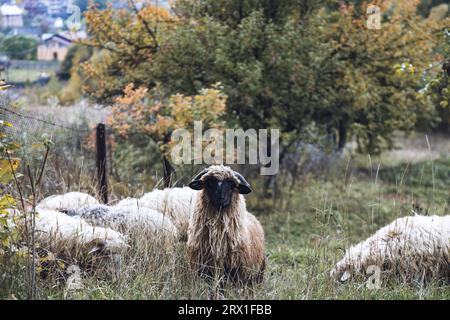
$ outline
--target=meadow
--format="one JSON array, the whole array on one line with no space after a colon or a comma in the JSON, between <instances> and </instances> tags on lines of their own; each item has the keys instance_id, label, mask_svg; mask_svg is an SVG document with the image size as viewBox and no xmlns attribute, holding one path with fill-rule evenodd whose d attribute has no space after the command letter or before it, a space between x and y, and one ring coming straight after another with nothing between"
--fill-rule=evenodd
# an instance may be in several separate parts
<instances>
[{"instance_id":1,"label":"meadow","mask_svg":"<svg viewBox=\"0 0 450 320\"><path fill-rule=\"evenodd\" d=\"M267 197L262 189L263 182L259 178L249 179L256 192L247 196L247 204L250 211L256 214L264 227L266 238L267 267L264 282L252 291L255 299L448 299L450 292L448 284L441 281L424 282L419 279L405 280L387 273L382 274L380 289L367 288L366 279L359 277L347 283L340 283L328 277L330 270L342 256L345 248L364 239L380 228L398 217L416 213L428 215L449 215L450 159L448 153L450 145L448 137L439 137L426 143L426 137L417 134L412 145L399 138L400 148L377 157L344 154L321 172L305 173L295 179L280 176L280 186L275 197ZM65 279L70 275L62 271L69 265L68 261L60 260L60 265L45 277L37 277L36 299L198 299L209 298L210 291L207 285L192 274L187 263L185 243L181 242L171 248L144 238L138 244L126 253L121 262L120 277L112 279L103 267L90 272L83 270L81 274L83 289L67 291ZM27 291L26 269L2 265L3 271L3 283L0 287L0 298L24 299ZM248 297L248 292L229 289L224 296L230 299ZM136 185L133 191L116 184L114 190L127 190L127 195L141 188ZM7 267L16 272L8 274Z\"/></svg>"},{"instance_id":2,"label":"meadow","mask_svg":"<svg viewBox=\"0 0 450 320\"><path fill-rule=\"evenodd\" d=\"M224 298L291 299L448 299L450 295L449 279L431 280L382 272L380 286L374 289L370 277L358 276L343 284L328 276L347 248L363 240L398 217L414 215L449 215L450 190L450 8L444 0L384 0L371 4L360 0L300 1L285 0L265 1L172 0L169 8L158 3L128 0L124 6L91 6L81 9L80 39L69 43L62 61L14 60L34 58L33 48L20 51L29 41L8 36L9 30L0 30L0 44L13 64L1 66L0 79L0 299L209 299L212 289L189 270L185 241L170 245L160 239L136 232L129 248L121 257L119 272L112 272L108 257L56 255L34 242L34 233L15 227L10 218L21 207L21 215L33 219L33 205L47 196L80 190L98 197L103 172L108 178L109 205L126 197L138 197L158 187L186 185L205 165L177 165L171 152L177 142L174 133L180 128L195 133L196 122L201 120L203 129L276 129L280 134L280 150L273 145L265 151L281 155L280 172L275 176L261 177L259 164L233 166L250 182L254 191L246 196L248 209L261 221L265 232L267 265L264 282L252 290L226 290ZM68 31L56 26L42 32L58 33ZM247 147L237 146L236 151L247 151ZM70 288L75 275L78 286Z\"/></svg>"}]
</instances>

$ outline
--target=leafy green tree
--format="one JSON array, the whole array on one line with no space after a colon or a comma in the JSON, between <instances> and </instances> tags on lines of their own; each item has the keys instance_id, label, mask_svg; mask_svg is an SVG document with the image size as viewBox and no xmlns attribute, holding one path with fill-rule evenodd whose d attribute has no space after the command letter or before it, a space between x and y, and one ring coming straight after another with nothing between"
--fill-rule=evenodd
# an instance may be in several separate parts
<instances>
[{"instance_id":1,"label":"leafy green tree","mask_svg":"<svg viewBox=\"0 0 450 320\"><path fill-rule=\"evenodd\" d=\"M391 146L394 130L410 130L422 116L430 110L430 103L418 101L417 92L420 87L420 75L417 71L432 59L438 35L448 20L436 21L425 19L416 13L419 1L382 1L383 22L381 30L368 30L366 26L366 5L346 5L344 1L268 0L264 1L248 0L179 0L174 2L173 15L151 6L138 10L132 4L132 11L92 10L86 15L89 32L92 36L87 43L103 50L83 67L89 78L98 80L85 87L92 96L103 101L111 101L129 83L150 88L161 82L168 95L175 93L194 95L202 89L220 81L227 96L227 125L248 128L279 128L282 133L282 142L284 147L301 138L305 128L314 124L324 133L336 136L336 149L342 149L349 137L356 137L361 151L378 152ZM405 65L411 74L406 78L397 72Z\"/></svg>"},{"instance_id":2,"label":"leafy green tree","mask_svg":"<svg viewBox=\"0 0 450 320\"><path fill-rule=\"evenodd\" d=\"M89 44L103 49L100 58L93 58L91 63L83 65L91 79L100 79L94 85L87 87L88 92L102 101L109 101L110 97L120 94L120 89L131 82L139 86L153 87L159 81L167 92L194 95L203 88L221 82L229 99L227 110L229 123L247 127L281 127L286 137L311 122L308 96L314 88L314 77L308 67L310 50L319 46L314 40L311 30L320 27L320 21L312 19L307 28L302 25L302 15L314 9L307 1L242 1L242 9L237 1L208 2L212 5L204 11L199 10L200 2L179 2L175 3L176 16L169 16L164 11L148 8L133 13L108 10L92 10L86 16L89 30L92 35Z\"/></svg>"},{"instance_id":3,"label":"leafy green tree","mask_svg":"<svg viewBox=\"0 0 450 320\"><path fill-rule=\"evenodd\" d=\"M175 9L182 22L173 32L155 59L154 73L171 91L194 92L206 83L220 81L224 87L224 91L229 97L228 103L229 123L245 127L262 128L277 127L284 133L283 139L288 141L288 136L295 136L301 129L312 121L310 99L315 83L314 68L311 67L311 52L319 52L321 44L315 41L314 33L320 29L320 22L312 15L307 23L303 18L316 7L308 7L307 1L177 1Z\"/></svg>"},{"instance_id":4,"label":"leafy green tree","mask_svg":"<svg viewBox=\"0 0 450 320\"><path fill-rule=\"evenodd\" d=\"M431 100L432 103L436 110L438 117L436 125L436 129L443 132L450 133L450 29L446 29L442 36L441 57L442 60L438 63L434 63L425 72L425 78L426 84L422 91L422 98Z\"/></svg>"},{"instance_id":5,"label":"leafy green tree","mask_svg":"<svg viewBox=\"0 0 450 320\"><path fill-rule=\"evenodd\" d=\"M356 137L360 150L366 152L377 153L392 146L393 131L398 130L407 131L413 129L418 120L424 121L428 119L424 115L432 112L432 106L426 101L419 99L418 91L421 87L421 69L425 68L434 55L443 26L449 21L436 21L422 18L416 13L418 1L397 1L395 6L381 8L385 13L381 30L368 30L365 25L365 19L358 14L352 6L341 6L340 11L323 17L329 26L324 37L330 45L323 60L322 71L317 73L320 85L317 89L317 93L322 101L315 110L314 119L330 131L337 132L338 148L342 148L350 136Z\"/></svg>"},{"instance_id":6,"label":"leafy green tree","mask_svg":"<svg viewBox=\"0 0 450 320\"><path fill-rule=\"evenodd\" d=\"M99 9L103 9L106 7L107 1L105 0L77 0L73 3L79 7L81 12L86 12L84 11L88 10L90 5L94 5L98 7Z\"/></svg>"},{"instance_id":7,"label":"leafy green tree","mask_svg":"<svg viewBox=\"0 0 450 320\"><path fill-rule=\"evenodd\" d=\"M106 10L92 8L85 15L87 26L87 30L91 37L83 42L84 45L100 49L93 56L89 63L82 64L86 82L86 91L94 98L103 102L114 102L114 97L120 96L127 85L132 83L139 87L153 88L156 84L156 79L152 70L155 56L160 50L161 37L175 24L175 18L171 16L167 10L150 6L138 10L133 1L129 1L133 4L132 10L113 9L110 4ZM158 31L154 28L158 20Z\"/></svg>"},{"instance_id":8,"label":"leafy green tree","mask_svg":"<svg viewBox=\"0 0 450 320\"><path fill-rule=\"evenodd\" d=\"M67 80L70 78L73 66L77 66L78 64L83 63L90 59L93 53L93 48L77 44L69 48L67 53L61 65L60 69L58 73L58 77L62 80Z\"/></svg>"},{"instance_id":9,"label":"leafy green tree","mask_svg":"<svg viewBox=\"0 0 450 320\"><path fill-rule=\"evenodd\" d=\"M10 36L4 38L1 43L0 51L6 53L11 59L26 60L35 60L37 55L37 51L38 41L34 38L23 36Z\"/></svg>"}]
</instances>

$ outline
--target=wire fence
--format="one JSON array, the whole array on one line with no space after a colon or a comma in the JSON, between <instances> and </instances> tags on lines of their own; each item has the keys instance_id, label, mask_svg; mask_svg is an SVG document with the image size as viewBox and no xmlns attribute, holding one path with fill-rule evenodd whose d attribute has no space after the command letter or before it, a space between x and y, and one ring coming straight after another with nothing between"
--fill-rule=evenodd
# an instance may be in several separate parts
<instances>
[{"instance_id":1,"label":"wire fence","mask_svg":"<svg viewBox=\"0 0 450 320\"><path fill-rule=\"evenodd\" d=\"M96 188L96 183L95 179L96 165L95 142L89 141L94 131L87 123L67 124L55 122L51 114L44 115L34 112L17 110L11 106L7 99L0 99L0 118L12 124L12 126L5 129L7 136L19 144L20 148L15 152L15 156L21 159L20 173L26 175L26 164L33 168L38 168L44 159L45 153L45 143L51 142L51 151L47 159L45 173L41 188L45 194L51 194L76 190L76 189L93 192ZM80 181L88 176L90 181Z\"/></svg>"},{"instance_id":2,"label":"wire fence","mask_svg":"<svg viewBox=\"0 0 450 320\"><path fill-rule=\"evenodd\" d=\"M75 113L73 107L57 107L47 106L43 109L38 107L20 109L13 107L6 97L0 96L0 119L12 123L12 127L7 127L7 134L20 145L17 155L23 164L28 164L33 168L38 168L44 159L45 152L44 141L53 141L41 185L43 196L72 191L83 191L95 195L99 198L113 200L127 196L135 197L156 187L164 187L164 168L159 147L154 141L142 134L134 134L123 138L108 127L105 128L103 140L106 151L99 162L98 135L96 128L106 117L96 118L89 113L95 111L92 106L86 105ZM322 145L327 145L328 135L325 140L317 145L300 141L287 152L280 164L280 168L286 168L288 180L295 184L298 177L311 172L321 173L327 171L336 158L336 153L325 151ZM177 168L170 185L177 186L185 185L200 168L194 165L184 165ZM250 175L257 171L257 166L241 166L237 168L246 175ZM21 174L27 174L25 165L21 165ZM109 197L103 193L105 189L110 193ZM102 179L107 186L99 184Z\"/></svg>"},{"instance_id":3,"label":"wire fence","mask_svg":"<svg viewBox=\"0 0 450 320\"><path fill-rule=\"evenodd\" d=\"M42 196L73 191L80 191L87 192L96 196L100 199L108 199L113 201L124 196L134 196L161 184L163 173L158 146L147 137L138 134L122 137L110 128L106 126L103 138L106 150L102 155L102 159L98 160L98 125L105 121L107 113L102 109L96 109L86 103L76 106L60 107L52 106L25 108L17 108L13 106L6 95L0 98L0 120L9 121L13 125L5 129L8 136L21 147L14 154L21 159L20 174L27 175L26 165L36 169L41 165L44 159L45 151L44 142L51 141L50 152L47 159L45 172L40 187ZM107 185L108 192L111 196L105 196L104 191L106 187L101 185L100 181Z\"/></svg>"}]
</instances>

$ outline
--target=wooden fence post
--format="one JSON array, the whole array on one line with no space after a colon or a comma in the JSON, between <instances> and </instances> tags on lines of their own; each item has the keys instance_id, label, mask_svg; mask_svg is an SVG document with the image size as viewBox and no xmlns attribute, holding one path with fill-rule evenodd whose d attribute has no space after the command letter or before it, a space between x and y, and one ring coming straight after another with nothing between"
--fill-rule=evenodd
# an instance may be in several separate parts
<instances>
[{"instance_id":1,"label":"wooden fence post","mask_svg":"<svg viewBox=\"0 0 450 320\"><path fill-rule=\"evenodd\" d=\"M173 176L175 172L174 168L172 166L169 161L164 154L162 160L163 167L164 183L164 187L167 188L173 187L172 186Z\"/></svg>"},{"instance_id":2,"label":"wooden fence post","mask_svg":"<svg viewBox=\"0 0 450 320\"><path fill-rule=\"evenodd\" d=\"M107 177L107 163L106 138L105 125L102 123L98 123L96 130L96 158L97 174L99 186L99 194L104 204L108 204Z\"/></svg>"}]
</instances>

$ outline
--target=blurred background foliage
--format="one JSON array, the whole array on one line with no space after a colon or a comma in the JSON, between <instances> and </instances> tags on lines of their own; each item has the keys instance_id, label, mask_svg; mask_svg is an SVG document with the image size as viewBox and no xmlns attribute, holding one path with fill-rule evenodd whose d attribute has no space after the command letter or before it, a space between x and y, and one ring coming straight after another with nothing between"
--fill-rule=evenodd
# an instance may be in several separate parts
<instances>
[{"instance_id":1,"label":"blurred background foliage","mask_svg":"<svg viewBox=\"0 0 450 320\"><path fill-rule=\"evenodd\" d=\"M368 1L306 0L257 1L253 0L211 1L206 0L174 0L169 9L152 5L141 6L130 0L126 9L118 9L99 1L78 1L84 15L88 38L71 47L59 70L46 86L37 90L25 89L23 105L74 106L87 98L94 104L104 107L109 116L101 118L111 127L112 172L118 181L137 180L131 172L160 172L175 165L166 159L172 143L170 136L174 129L185 127L191 131L193 120L203 120L205 128L279 128L281 133L281 170L291 176L324 168L346 152L376 155L394 148L399 133L448 133L450 129L449 96L449 11L446 1L419 0L371 1L382 9L382 27L379 31L366 29ZM187 176L193 169L176 167L180 177ZM251 165L242 170L253 170Z\"/></svg>"},{"instance_id":2,"label":"blurred background foliage","mask_svg":"<svg viewBox=\"0 0 450 320\"><path fill-rule=\"evenodd\" d=\"M392 133L396 130L412 130L417 125L432 125L440 107L426 99L418 99L417 92L423 85L420 73L430 65L444 58L436 50L449 19L434 19L420 15L421 1L380 1L384 10L382 30L368 30L365 26L366 17L359 4L330 1L174 1L172 14L161 8L146 7L135 12L126 11L90 9L86 16L90 38L85 43L100 49L101 59L93 59L83 64L87 82L83 89L99 102L110 102L130 83L152 89L160 83L166 96L178 93L193 95L217 82L222 83L224 92L227 96L227 121L229 126L239 126L243 128L280 128L283 133L283 145L288 148L297 138L300 131L313 123L324 133L333 136L337 150L341 150L351 137L355 138L361 151L375 153L392 146ZM397 72L396 66L406 64L411 68Z\"/></svg>"},{"instance_id":3,"label":"blurred background foliage","mask_svg":"<svg viewBox=\"0 0 450 320\"><path fill-rule=\"evenodd\" d=\"M39 196L72 191L97 192L94 123L107 123L108 162L108 183L111 202L127 196L138 197L154 188L161 188L168 166L177 169L172 184L182 186L203 166L175 165L166 157L172 146L171 133L178 128L192 129L194 120L202 120L205 128L279 128L281 132L281 172L277 176L259 177L258 166L235 166L252 184L254 192L247 196L248 209L258 215L266 231L269 281L255 297L272 298L444 298L448 297L448 286L388 285L381 290L363 291L359 283L344 287L328 280L329 269L341 254L340 248L361 240L397 217L415 213L449 215L450 151L449 75L450 71L450 26L448 1L414 0L372 1L383 11L381 30L366 29L368 1L303 0L174 0L171 10L153 6L137 7L130 0L128 9L113 9L104 1L95 1L96 7L89 7L86 1L77 1L84 13L89 37L71 48L60 68L45 86L11 90L7 96L17 101L17 106L8 105L10 113L0 113L7 121L0 124L1 143L14 142L20 145L13 155L35 168L43 161L42 140L53 140ZM73 297L84 298L202 297L201 293L192 289L192 283L164 271L155 262L157 272L127 280L121 287L93 281L86 290L73 293ZM6 288L0 288L0 297L8 297L12 291L22 297L18 272L12 269ZM0 231L0 240L10 247L12 239L0 194ZM52 281L40 281L39 297L65 297ZM166 283L166 276L172 278L164 290L155 289L154 283ZM26 177L23 164L17 170ZM8 191L14 188L9 178Z\"/></svg>"}]
</instances>

